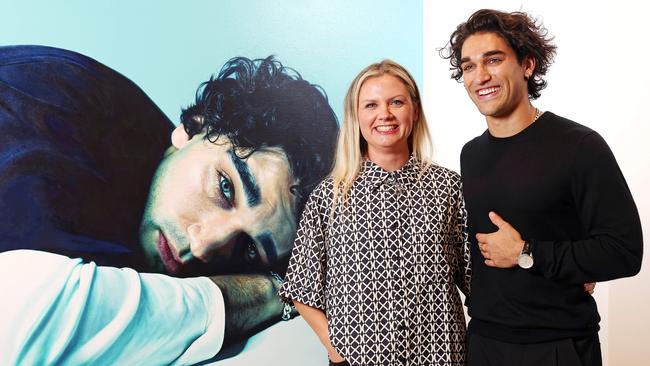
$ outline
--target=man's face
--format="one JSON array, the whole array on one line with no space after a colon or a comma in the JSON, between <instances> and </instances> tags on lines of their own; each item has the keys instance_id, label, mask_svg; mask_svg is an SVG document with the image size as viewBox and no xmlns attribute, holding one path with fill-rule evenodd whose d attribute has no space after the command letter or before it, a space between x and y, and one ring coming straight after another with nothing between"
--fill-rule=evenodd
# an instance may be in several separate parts
<instances>
[{"instance_id":1,"label":"man's face","mask_svg":"<svg viewBox=\"0 0 650 366\"><path fill-rule=\"evenodd\" d=\"M468 94L483 115L497 118L508 117L517 107L528 105L527 82L524 76L528 73L532 73L534 64L526 57L520 65L513 50L502 37L495 33L478 33L466 38L461 49L461 68L463 72L463 82Z\"/></svg>"},{"instance_id":2,"label":"man's face","mask_svg":"<svg viewBox=\"0 0 650 366\"><path fill-rule=\"evenodd\" d=\"M141 228L141 241L151 270L176 275L205 275L235 271L247 267L265 267L290 252L296 228L294 198L289 188L295 184L286 155L281 149L271 148L257 151L245 159L238 158L231 143L222 137L214 143L206 140L204 134L198 134L189 139L182 126L178 126L172 138L173 146L161 163L154 177Z\"/></svg>"}]
</instances>

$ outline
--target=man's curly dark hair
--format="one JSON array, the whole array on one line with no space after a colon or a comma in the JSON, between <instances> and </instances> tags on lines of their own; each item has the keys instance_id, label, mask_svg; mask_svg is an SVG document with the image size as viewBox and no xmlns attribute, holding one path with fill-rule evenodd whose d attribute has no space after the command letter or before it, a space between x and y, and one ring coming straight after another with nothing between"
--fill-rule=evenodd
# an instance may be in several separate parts
<instances>
[{"instance_id":1,"label":"man's curly dark hair","mask_svg":"<svg viewBox=\"0 0 650 366\"><path fill-rule=\"evenodd\" d=\"M552 42L553 38L548 36L548 31L539 23L527 14L522 12L514 12L508 13L490 9L482 9L471 15L467 21L458 25L456 29L451 35L447 45L439 50L441 57L450 60L452 73L451 77L459 82L462 78L463 74L461 67L461 50L466 39L475 33L495 33L502 37L514 51L520 64L527 56L535 59L535 68L532 74L528 79L528 93L531 99L537 99L547 84L543 77L552 63L556 52L556 47Z\"/></svg>"},{"instance_id":2,"label":"man's curly dark hair","mask_svg":"<svg viewBox=\"0 0 650 366\"><path fill-rule=\"evenodd\" d=\"M217 76L201 84L197 90L195 103L182 111L181 118L184 128L190 137L199 133L205 133L205 139L215 142L221 137L228 138L239 158L246 158L261 148L278 147L284 151L288 159L293 176L298 183L289 189L296 197L296 216L300 215L307 198L315 186L330 172L338 130L337 120L325 93L321 88L306 81L294 70L284 66L270 55L265 59L252 60L242 57L233 58L224 65Z\"/></svg>"}]
</instances>

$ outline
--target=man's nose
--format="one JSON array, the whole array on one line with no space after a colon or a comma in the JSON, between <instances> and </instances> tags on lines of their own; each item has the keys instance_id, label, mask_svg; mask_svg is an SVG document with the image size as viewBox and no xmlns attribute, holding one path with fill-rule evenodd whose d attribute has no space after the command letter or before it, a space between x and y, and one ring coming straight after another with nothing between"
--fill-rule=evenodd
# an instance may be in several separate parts
<instances>
[{"instance_id":1,"label":"man's nose","mask_svg":"<svg viewBox=\"0 0 650 366\"><path fill-rule=\"evenodd\" d=\"M478 65L477 68L475 75L476 79L478 83L483 84L491 79L491 76L488 69L483 65Z\"/></svg>"},{"instance_id":2,"label":"man's nose","mask_svg":"<svg viewBox=\"0 0 650 366\"><path fill-rule=\"evenodd\" d=\"M232 243L240 230L232 224L222 223L223 224L207 223L195 223L188 226L187 231L190 243L190 251L194 257L204 262L208 261L213 257L215 253L219 253L225 255L232 250Z\"/></svg>"}]
</instances>

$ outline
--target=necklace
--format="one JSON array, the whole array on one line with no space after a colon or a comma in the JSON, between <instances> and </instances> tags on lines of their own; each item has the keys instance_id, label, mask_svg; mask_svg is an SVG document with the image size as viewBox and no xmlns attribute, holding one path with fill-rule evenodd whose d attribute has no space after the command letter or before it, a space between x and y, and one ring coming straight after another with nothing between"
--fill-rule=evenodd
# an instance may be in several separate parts
<instances>
[{"instance_id":1,"label":"necklace","mask_svg":"<svg viewBox=\"0 0 650 366\"><path fill-rule=\"evenodd\" d=\"M531 123L531 124L535 122L541 115L542 114L541 110L540 110L537 108L535 108L535 114L534 118Z\"/></svg>"}]
</instances>

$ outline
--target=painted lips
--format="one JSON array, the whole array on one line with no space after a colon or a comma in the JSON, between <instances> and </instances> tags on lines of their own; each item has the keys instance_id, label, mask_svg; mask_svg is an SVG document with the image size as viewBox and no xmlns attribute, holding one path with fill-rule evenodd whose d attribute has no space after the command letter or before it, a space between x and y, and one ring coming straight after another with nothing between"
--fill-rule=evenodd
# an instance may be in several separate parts
<instances>
[{"instance_id":1,"label":"painted lips","mask_svg":"<svg viewBox=\"0 0 650 366\"><path fill-rule=\"evenodd\" d=\"M160 257L166 269L169 274L176 275L180 273L183 264L178 256L174 250L170 246L166 238L162 232L160 232L158 240L157 247Z\"/></svg>"}]
</instances>

